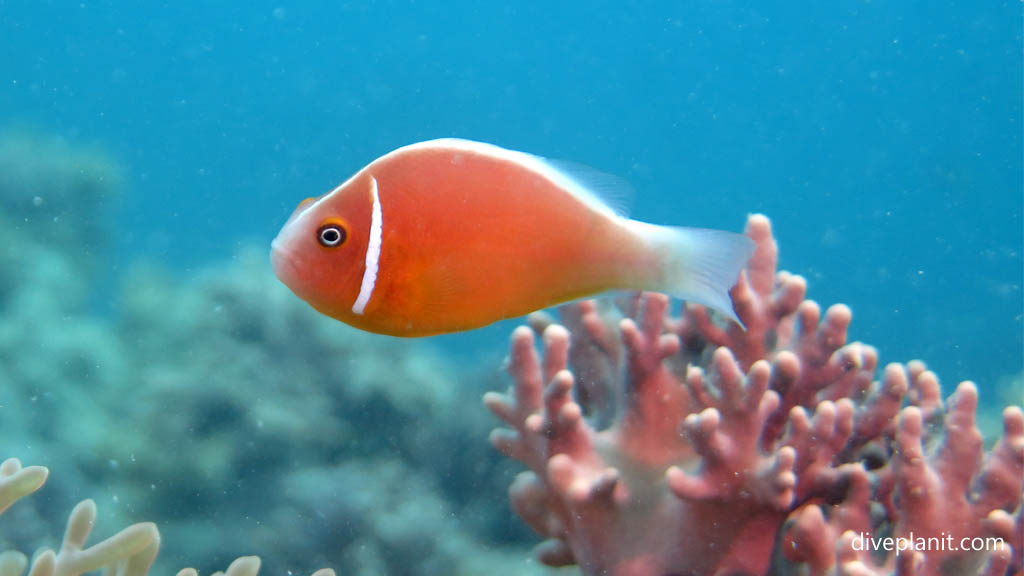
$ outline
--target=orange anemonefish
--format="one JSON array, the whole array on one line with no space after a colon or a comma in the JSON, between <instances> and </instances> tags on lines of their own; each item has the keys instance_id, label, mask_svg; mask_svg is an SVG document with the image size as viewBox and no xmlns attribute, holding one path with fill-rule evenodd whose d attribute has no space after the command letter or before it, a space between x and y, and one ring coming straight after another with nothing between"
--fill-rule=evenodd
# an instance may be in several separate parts
<instances>
[{"instance_id":1,"label":"orange anemonefish","mask_svg":"<svg viewBox=\"0 0 1024 576\"><path fill-rule=\"evenodd\" d=\"M712 307L735 319L727 292L754 249L751 240L739 234L712 230L667 227L640 222L618 215L595 195L586 177L541 158L487 144L457 139L440 139L405 146L377 159L326 195L302 201L272 243L271 260L276 275L292 291L322 313L366 331L406 337L423 336L471 329L585 296L611 290L656 290Z\"/></svg>"}]
</instances>

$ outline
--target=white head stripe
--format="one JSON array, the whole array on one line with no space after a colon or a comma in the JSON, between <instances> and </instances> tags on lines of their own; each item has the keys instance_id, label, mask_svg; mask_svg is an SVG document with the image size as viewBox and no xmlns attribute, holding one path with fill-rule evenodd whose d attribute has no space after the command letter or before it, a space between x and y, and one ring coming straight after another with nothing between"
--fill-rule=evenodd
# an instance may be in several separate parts
<instances>
[{"instance_id":1,"label":"white head stripe","mask_svg":"<svg viewBox=\"0 0 1024 576\"><path fill-rule=\"evenodd\" d=\"M365 259L365 267L359 294L351 310L356 314L361 315L371 298L377 278L382 241L382 214L378 191L378 185L376 179L371 176L372 211L370 233Z\"/></svg>"}]
</instances>

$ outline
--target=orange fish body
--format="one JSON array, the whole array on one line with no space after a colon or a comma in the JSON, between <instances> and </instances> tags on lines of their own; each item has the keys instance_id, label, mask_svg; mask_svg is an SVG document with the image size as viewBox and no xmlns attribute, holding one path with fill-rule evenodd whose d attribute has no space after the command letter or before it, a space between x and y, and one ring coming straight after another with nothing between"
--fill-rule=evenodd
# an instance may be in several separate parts
<instances>
[{"instance_id":1,"label":"orange fish body","mask_svg":"<svg viewBox=\"0 0 1024 576\"><path fill-rule=\"evenodd\" d=\"M273 243L272 261L277 276L318 311L363 330L399 336L421 336L472 329L580 297L611 290L656 289L672 292L731 312L726 293L752 250L749 239L733 233L653 226L618 216L573 176L534 156L475 142L449 139L412 144L377 159L329 194L302 202Z\"/></svg>"}]
</instances>

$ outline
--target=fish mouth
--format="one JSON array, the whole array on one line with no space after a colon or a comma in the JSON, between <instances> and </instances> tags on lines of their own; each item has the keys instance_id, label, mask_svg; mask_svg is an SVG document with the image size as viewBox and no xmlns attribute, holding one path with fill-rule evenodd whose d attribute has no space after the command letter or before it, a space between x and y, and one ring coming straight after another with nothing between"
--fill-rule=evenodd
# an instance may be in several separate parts
<instances>
[{"instance_id":1,"label":"fish mouth","mask_svg":"<svg viewBox=\"0 0 1024 576\"><path fill-rule=\"evenodd\" d=\"M283 247L276 238L272 243L270 256L272 268L276 277L284 284L294 291L300 277L298 262L294 255Z\"/></svg>"}]
</instances>

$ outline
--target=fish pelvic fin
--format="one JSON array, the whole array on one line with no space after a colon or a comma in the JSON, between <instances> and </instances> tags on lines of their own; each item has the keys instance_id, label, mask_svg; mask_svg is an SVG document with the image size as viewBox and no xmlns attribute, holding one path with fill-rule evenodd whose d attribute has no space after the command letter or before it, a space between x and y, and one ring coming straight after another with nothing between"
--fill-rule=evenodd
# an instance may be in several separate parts
<instances>
[{"instance_id":1,"label":"fish pelvic fin","mask_svg":"<svg viewBox=\"0 0 1024 576\"><path fill-rule=\"evenodd\" d=\"M729 293L730 288L737 283L739 274L755 250L754 242L745 235L726 231L696 228L659 226L635 221L629 222L646 242L653 255L654 269L639 288L661 291L686 301L693 302L712 308L742 326L733 308Z\"/></svg>"}]
</instances>

